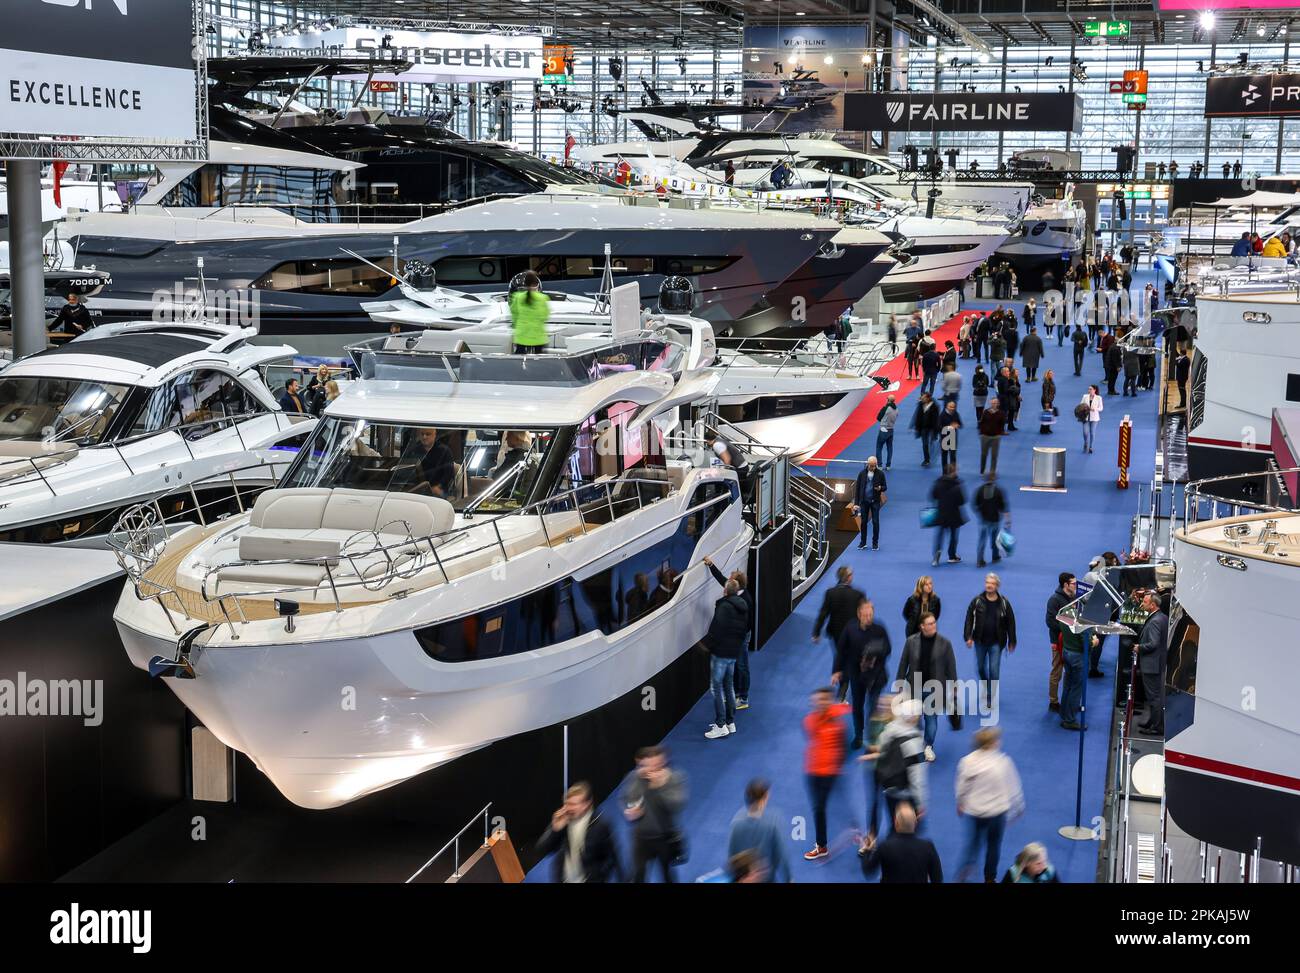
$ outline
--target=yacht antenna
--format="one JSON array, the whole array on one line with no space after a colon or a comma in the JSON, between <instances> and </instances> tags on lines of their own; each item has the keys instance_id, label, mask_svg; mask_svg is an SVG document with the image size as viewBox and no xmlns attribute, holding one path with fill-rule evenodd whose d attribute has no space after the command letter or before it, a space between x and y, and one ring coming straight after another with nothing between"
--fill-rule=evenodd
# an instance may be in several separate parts
<instances>
[{"instance_id":1,"label":"yacht antenna","mask_svg":"<svg viewBox=\"0 0 1300 973\"><path fill-rule=\"evenodd\" d=\"M607 242L604 246L605 263L599 291L595 296L595 313L600 314L610 313L613 287L612 252L611 245Z\"/></svg>"}]
</instances>

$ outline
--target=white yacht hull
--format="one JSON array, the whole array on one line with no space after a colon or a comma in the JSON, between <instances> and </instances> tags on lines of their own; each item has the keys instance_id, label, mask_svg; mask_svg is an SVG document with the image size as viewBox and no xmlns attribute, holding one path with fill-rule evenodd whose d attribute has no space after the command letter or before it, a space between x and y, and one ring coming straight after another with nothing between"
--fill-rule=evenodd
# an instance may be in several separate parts
<instances>
[{"instance_id":1,"label":"white yacht hull","mask_svg":"<svg viewBox=\"0 0 1300 973\"><path fill-rule=\"evenodd\" d=\"M1300 306L1291 292L1236 293L1227 297L1203 293L1197 300L1197 334L1188 392L1190 405L1187 441L1190 479L1197 479L1263 469L1272 454L1270 440L1273 407L1287 402L1289 377L1300 372Z\"/></svg>"},{"instance_id":2,"label":"white yacht hull","mask_svg":"<svg viewBox=\"0 0 1300 973\"><path fill-rule=\"evenodd\" d=\"M1263 858L1292 862L1300 860L1300 714L1294 703L1300 688L1300 670L1295 663L1296 636L1300 629L1300 564L1272 557L1251 556L1224 543L1223 521L1209 521L1176 535L1177 601L1200 628L1195 658L1179 660L1176 646L1170 647L1173 685L1191 686L1191 692L1171 695L1167 703L1166 796L1169 815L1184 831L1204 841L1250 854L1261 837ZM1279 513L1284 551L1294 547L1295 517Z\"/></svg>"},{"instance_id":3,"label":"white yacht hull","mask_svg":"<svg viewBox=\"0 0 1300 973\"><path fill-rule=\"evenodd\" d=\"M291 635L280 620L242 623L234 640L229 625L207 630L195 660L196 679L168 679L168 686L223 743L248 755L290 801L305 808L330 809L393 785L495 741L562 722L599 707L646 683L704 637L720 590L701 560L707 553L724 573L744 566L751 533L734 501L700 538L674 597L664 606L608 636L595 629L551 646L478 660L440 663L422 648L415 631L501 604L502 581L516 597L568 576L580 581L676 533L680 511L653 506L553 548L544 547L439 586L370 604L300 616ZM145 670L154 656L175 657L177 641L156 601L140 600L128 584L114 615L131 662ZM647 531L644 516L660 521Z\"/></svg>"}]
</instances>

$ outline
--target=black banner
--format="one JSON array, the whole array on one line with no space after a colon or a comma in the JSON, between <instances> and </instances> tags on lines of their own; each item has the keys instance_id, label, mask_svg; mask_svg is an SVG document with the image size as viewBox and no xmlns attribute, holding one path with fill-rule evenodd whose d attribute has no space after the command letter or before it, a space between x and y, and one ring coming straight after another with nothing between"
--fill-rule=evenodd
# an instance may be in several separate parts
<instances>
[{"instance_id":1,"label":"black banner","mask_svg":"<svg viewBox=\"0 0 1300 973\"><path fill-rule=\"evenodd\" d=\"M1205 117L1255 117L1266 116L1279 117L1300 115L1300 73L1280 74L1234 75L1207 78L1205 109Z\"/></svg>"},{"instance_id":2,"label":"black banner","mask_svg":"<svg viewBox=\"0 0 1300 973\"><path fill-rule=\"evenodd\" d=\"M845 95L845 128L850 130L931 132L938 131L1081 131L1081 105L1078 96L1067 93L996 93L922 92L850 93Z\"/></svg>"}]
</instances>

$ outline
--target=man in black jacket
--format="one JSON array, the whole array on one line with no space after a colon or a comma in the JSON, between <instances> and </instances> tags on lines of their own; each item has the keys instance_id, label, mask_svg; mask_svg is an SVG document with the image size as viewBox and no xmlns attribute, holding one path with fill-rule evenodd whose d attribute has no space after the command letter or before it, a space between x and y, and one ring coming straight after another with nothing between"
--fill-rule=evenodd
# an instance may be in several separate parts
<instances>
[{"instance_id":1,"label":"man in black jacket","mask_svg":"<svg viewBox=\"0 0 1300 973\"><path fill-rule=\"evenodd\" d=\"M1071 338L1073 352L1074 376L1080 376L1082 369L1086 350L1089 341L1088 336L1081 325L1076 323Z\"/></svg>"},{"instance_id":2,"label":"man in black jacket","mask_svg":"<svg viewBox=\"0 0 1300 973\"><path fill-rule=\"evenodd\" d=\"M996 467L986 475L986 480L972 495L971 504L979 519L980 529L977 546L977 566L982 567L986 565L984 551L986 540L991 553L991 561L996 562L1001 559L998 549L997 538L1002 522L1010 523L1010 512L1005 494L997 484Z\"/></svg>"},{"instance_id":3,"label":"man in black jacket","mask_svg":"<svg viewBox=\"0 0 1300 973\"><path fill-rule=\"evenodd\" d=\"M872 527L872 550L878 550L879 534L879 519L881 510L887 501L887 485L884 471L879 468L876 456L869 456L863 469L859 472L855 481L854 498L854 513L859 518L860 542L857 549L862 550L866 548L868 525Z\"/></svg>"},{"instance_id":4,"label":"man in black jacket","mask_svg":"<svg viewBox=\"0 0 1300 973\"><path fill-rule=\"evenodd\" d=\"M748 658L749 649L756 620L756 607L754 597L747 584L747 576L744 571L739 570L733 571L729 578L723 575L710 558L706 556L703 561L717 582L725 588L727 580L735 580L739 588L739 595L746 603L748 609L749 629L737 657L734 678L734 688L737 711L749 708L750 672Z\"/></svg>"},{"instance_id":5,"label":"man in black jacket","mask_svg":"<svg viewBox=\"0 0 1300 973\"><path fill-rule=\"evenodd\" d=\"M854 751L862 746L866 712L874 712L877 700L887 681L886 663L892 649L887 631L874 621L874 608L870 600L864 598L857 607L855 620L844 627L837 638L831 680L832 685L839 687L841 699L850 691L852 698L853 738L849 748Z\"/></svg>"},{"instance_id":6,"label":"man in black jacket","mask_svg":"<svg viewBox=\"0 0 1300 973\"><path fill-rule=\"evenodd\" d=\"M940 411L931 394L923 392L919 397L918 404L910 424L921 441L923 452L923 467L929 467L931 463L931 448L938 433L939 425Z\"/></svg>"},{"instance_id":7,"label":"man in black jacket","mask_svg":"<svg viewBox=\"0 0 1300 973\"><path fill-rule=\"evenodd\" d=\"M1143 600L1143 608L1150 613L1140 632L1138 646L1138 663L1147 704L1147 712L1143 721L1138 723L1139 731L1146 734L1164 735L1164 691L1168 628L1168 618L1162 610L1159 594L1155 590L1147 592Z\"/></svg>"},{"instance_id":8,"label":"man in black jacket","mask_svg":"<svg viewBox=\"0 0 1300 973\"><path fill-rule=\"evenodd\" d=\"M611 828L595 810L590 784L578 781L567 790L563 806L554 812L550 826L536 843L538 855L545 856L557 853L553 862L553 881L557 883L605 883L623 881L623 871Z\"/></svg>"},{"instance_id":9,"label":"man in black jacket","mask_svg":"<svg viewBox=\"0 0 1300 973\"><path fill-rule=\"evenodd\" d=\"M939 713L954 713L957 685L957 672L955 658L951 642L937 632L937 621L932 614L927 613L921 618L919 631L905 641L895 679L899 689L923 704L922 720L926 760L935 760L933 745L937 735Z\"/></svg>"},{"instance_id":10,"label":"man in black jacket","mask_svg":"<svg viewBox=\"0 0 1300 973\"><path fill-rule=\"evenodd\" d=\"M1113 396L1117 394L1115 384L1123 366L1124 348L1116 341L1107 348L1103 358L1105 379L1108 386L1108 394Z\"/></svg>"},{"instance_id":11,"label":"man in black jacket","mask_svg":"<svg viewBox=\"0 0 1300 973\"><path fill-rule=\"evenodd\" d=\"M911 805L904 802L899 804L894 817L894 827L889 836L881 842L869 837L865 847L867 854L860 859L863 873L868 879L878 868L881 873L880 884L941 884L943 880L941 861L933 842L915 835L917 819Z\"/></svg>"},{"instance_id":12,"label":"man in black jacket","mask_svg":"<svg viewBox=\"0 0 1300 973\"><path fill-rule=\"evenodd\" d=\"M1186 407L1186 386L1190 373L1190 358L1185 352L1179 351L1174 363L1174 372L1180 398L1178 408L1182 409Z\"/></svg>"},{"instance_id":13,"label":"man in black jacket","mask_svg":"<svg viewBox=\"0 0 1300 973\"><path fill-rule=\"evenodd\" d=\"M994 712L997 705L1001 655L1004 648L1014 653L1017 642L1015 618L1010 601L1000 593L1000 577L991 571L985 578L985 591L974 598L968 607L965 619L963 636L967 646L975 650L982 702L987 712Z\"/></svg>"},{"instance_id":14,"label":"man in black jacket","mask_svg":"<svg viewBox=\"0 0 1300 973\"><path fill-rule=\"evenodd\" d=\"M936 511L934 529L933 565L938 566L945 532L949 533L948 554L948 563L959 563L961 559L957 554L958 532L967 519L963 509L965 505L965 496L961 481L957 475L956 466L951 464L945 468L944 475L937 479L931 489L930 496Z\"/></svg>"},{"instance_id":15,"label":"man in black jacket","mask_svg":"<svg viewBox=\"0 0 1300 973\"><path fill-rule=\"evenodd\" d=\"M922 355L921 361L923 378L921 390L933 394L941 363L941 357L932 344Z\"/></svg>"},{"instance_id":16,"label":"man in black jacket","mask_svg":"<svg viewBox=\"0 0 1300 973\"><path fill-rule=\"evenodd\" d=\"M811 640L818 643L824 624L834 646L838 644L839 635L846 625L855 618L858 605L867 597L862 591L853 586L853 569L847 565L841 565L836 572L837 584L825 592L823 602L816 618Z\"/></svg>"},{"instance_id":17,"label":"man in black jacket","mask_svg":"<svg viewBox=\"0 0 1300 973\"><path fill-rule=\"evenodd\" d=\"M736 707L734 685L736 662L750 631L750 616L749 607L741 596L739 583L734 578L726 580L723 596L716 601L713 618L703 641L711 656L710 680L716 718L705 735L709 739L717 739L736 732L734 720Z\"/></svg>"},{"instance_id":18,"label":"man in black jacket","mask_svg":"<svg viewBox=\"0 0 1300 973\"><path fill-rule=\"evenodd\" d=\"M1049 711L1059 712L1059 688L1063 671L1063 664L1061 634L1061 626L1057 619L1057 614L1077 597L1076 578L1071 572L1062 572L1058 577L1058 588L1048 600L1046 610L1046 622L1051 647L1052 661L1049 679Z\"/></svg>"}]
</instances>

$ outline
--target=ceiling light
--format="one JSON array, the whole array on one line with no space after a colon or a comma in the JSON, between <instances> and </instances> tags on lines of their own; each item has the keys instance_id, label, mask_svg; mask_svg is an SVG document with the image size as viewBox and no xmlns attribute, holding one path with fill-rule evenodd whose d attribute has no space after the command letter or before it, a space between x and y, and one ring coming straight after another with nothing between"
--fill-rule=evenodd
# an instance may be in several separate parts
<instances>
[{"instance_id":1,"label":"ceiling light","mask_svg":"<svg viewBox=\"0 0 1300 973\"><path fill-rule=\"evenodd\" d=\"M1257 36L1262 37L1265 35L1266 31L1265 27L1261 24L1256 30Z\"/></svg>"},{"instance_id":2,"label":"ceiling light","mask_svg":"<svg viewBox=\"0 0 1300 973\"><path fill-rule=\"evenodd\" d=\"M829 55L824 57L824 64L829 65L833 64L834 62L833 56Z\"/></svg>"},{"instance_id":3,"label":"ceiling light","mask_svg":"<svg viewBox=\"0 0 1300 973\"><path fill-rule=\"evenodd\" d=\"M805 16L805 12L801 11L797 11L795 15L800 17Z\"/></svg>"},{"instance_id":4,"label":"ceiling light","mask_svg":"<svg viewBox=\"0 0 1300 973\"><path fill-rule=\"evenodd\" d=\"M1217 18L1213 12L1208 10L1200 14L1199 21L1201 28L1207 31L1213 29Z\"/></svg>"}]
</instances>

